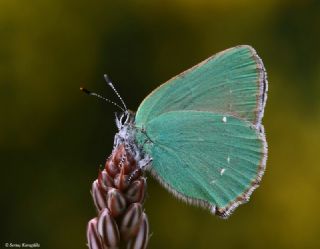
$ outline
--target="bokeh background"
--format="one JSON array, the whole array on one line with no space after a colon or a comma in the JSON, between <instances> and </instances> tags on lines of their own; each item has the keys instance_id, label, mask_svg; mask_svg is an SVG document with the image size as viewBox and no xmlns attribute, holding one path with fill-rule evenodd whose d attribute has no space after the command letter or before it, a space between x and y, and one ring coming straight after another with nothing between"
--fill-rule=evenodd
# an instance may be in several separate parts
<instances>
[{"instance_id":1,"label":"bokeh background","mask_svg":"<svg viewBox=\"0 0 320 249\"><path fill-rule=\"evenodd\" d=\"M113 92L105 86L102 75L108 72L129 107L135 111L144 97L159 84L217 52L239 44L249 44L255 47L264 61L269 77L269 92L264 121L269 145L269 157L266 173L261 185L254 193L249 203L239 207L230 219L223 220L210 215L207 211L186 205L175 199L149 176L148 181L148 197L145 210L149 216L152 235L149 248L248 248L320 248L319 188L320 176L320 1L313 0L289 1L267 0L263 1L243 0L212 1L198 0L164 0L160 1L54 0L0 0L0 111L1 215L0 249L7 243L39 243L41 248L56 249L86 248L85 230L87 221L96 214L89 191L99 168L111 151L115 131L114 116L115 108L96 99L83 95L79 90L79 85L84 85L112 99L117 100Z\"/></svg>"}]
</instances>

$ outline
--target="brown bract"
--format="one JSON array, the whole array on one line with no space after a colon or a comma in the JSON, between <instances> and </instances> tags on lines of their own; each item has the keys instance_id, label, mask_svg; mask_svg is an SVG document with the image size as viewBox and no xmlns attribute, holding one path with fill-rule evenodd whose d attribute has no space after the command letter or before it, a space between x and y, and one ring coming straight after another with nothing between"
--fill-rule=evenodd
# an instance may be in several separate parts
<instances>
[{"instance_id":1,"label":"brown bract","mask_svg":"<svg viewBox=\"0 0 320 249\"><path fill-rule=\"evenodd\" d=\"M93 182L92 187L92 196L97 212L97 217L89 221L87 228L87 234L88 246L90 249L123 248L146 249L149 237L149 226L147 216L144 212L142 205L144 201L146 190L146 179L133 156L125 147L126 146L120 143L113 151L111 155L107 160L104 169L99 172L98 179Z\"/></svg>"}]
</instances>

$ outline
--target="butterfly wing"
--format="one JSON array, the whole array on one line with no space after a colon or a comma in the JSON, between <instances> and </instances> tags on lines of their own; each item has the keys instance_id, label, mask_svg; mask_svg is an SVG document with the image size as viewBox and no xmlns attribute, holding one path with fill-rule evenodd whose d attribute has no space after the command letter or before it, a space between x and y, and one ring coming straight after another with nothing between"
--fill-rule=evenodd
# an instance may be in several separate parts
<instances>
[{"instance_id":1,"label":"butterfly wing","mask_svg":"<svg viewBox=\"0 0 320 249\"><path fill-rule=\"evenodd\" d=\"M163 113L180 110L192 110L231 114L242 118L249 121L258 126L260 124L263 113L266 97L267 84L265 70L262 62L252 47L246 45L242 45L221 52L211 57L190 69L173 78L160 86L144 99L137 111L136 118L137 125L142 125Z\"/></svg>"},{"instance_id":2,"label":"butterfly wing","mask_svg":"<svg viewBox=\"0 0 320 249\"><path fill-rule=\"evenodd\" d=\"M146 124L145 131L137 133L137 139L140 144L144 144L144 149L153 159L151 171L163 185L177 196L191 203L209 208L213 212L222 217L228 217L235 208L240 204L247 201L253 190L257 187L265 168L267 149L263 126L258 130L249 122L230 115L199 111L172 111L158 116Z\"/></svg>"}]
</instances>

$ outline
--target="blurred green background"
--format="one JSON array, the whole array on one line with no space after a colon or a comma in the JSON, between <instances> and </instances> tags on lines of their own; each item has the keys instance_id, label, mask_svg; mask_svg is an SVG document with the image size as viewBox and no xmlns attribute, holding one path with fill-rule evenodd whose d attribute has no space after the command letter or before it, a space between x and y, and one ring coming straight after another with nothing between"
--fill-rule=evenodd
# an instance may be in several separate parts
<instances>
[{"instance_id":1,"label":"blurred green background","mask_svg":"<svg viewBox=\"0 0 320 249\"><path fill-rule=\"evenodd\" d=\"M232 0L225 1L181 0L144 1L70 0L0 0L0 100L1 120L0 124L1 168L1 219L0 248L4 247L4 242L21 243L39 242L42 248L86 248L85 230L87 222L95 213L90 193L91 183L97 176L99 166L111 152L116 128L114 122L115 107L84 95L79 90L79 86L84 85L112 99L116 99L113 92L104 85L103 74L109 73L130 109L135 110L144 97L159 84L217 52L239 44L249 44L255 47L264 61L269 77L269 92L264 121L269 145L269 158L266 172L260 188L256 190L249 203L239 207L230 219L223 220L210 215L207 211L186 205L175 199L149 176L148 181L148 197L145 210L149 216L152 235L149 248L320 248L320 219L318 215L320 179L320 1Z\"/></svg>"}]
</instances>

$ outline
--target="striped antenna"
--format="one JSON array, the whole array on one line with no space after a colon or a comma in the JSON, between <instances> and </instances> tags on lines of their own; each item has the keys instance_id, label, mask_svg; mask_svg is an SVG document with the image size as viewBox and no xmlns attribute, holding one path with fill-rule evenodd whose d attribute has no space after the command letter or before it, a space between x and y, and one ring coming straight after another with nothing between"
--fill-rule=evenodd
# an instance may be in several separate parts
<instances>
[{"instance_id":1,"label":"striped antenna","mask_svg":"<svg viewBox=\"0 0 320 249\"><path fill-rule=\"evenodd\" d=\"M107 75L108 74L104 74L104 78L106 82L113 90L116 94L117 96L120 100L126 112L128 110L125 103L120 95L116 89L111 81Z\"/></svg>"},{"instance_id":2,"label":"striped antenna","mask_svg":"<svg viewBox=\"0 0 320 249\"><path fill-rule=\"evenodd\" d=\"M124 112L126 112L124 111L128 109L123 109L121 106L114 102L94 92L92 92L86 89L87 88L80 87L80 90L87 94L91 96L94 96L99 98L103 100L112 104L120 109Z\"/></svg>"}]
</instances>

